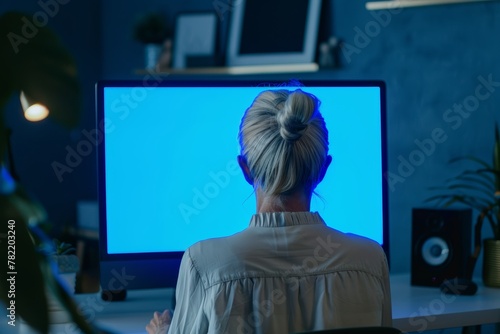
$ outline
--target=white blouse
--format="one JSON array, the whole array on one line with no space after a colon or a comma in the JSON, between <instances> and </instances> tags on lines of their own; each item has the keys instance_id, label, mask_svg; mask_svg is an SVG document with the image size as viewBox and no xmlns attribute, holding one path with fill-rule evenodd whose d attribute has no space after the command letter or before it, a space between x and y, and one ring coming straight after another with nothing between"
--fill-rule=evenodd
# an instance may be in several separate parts
<instances>
[{"instance_id":1,"label":"white blouse","mask_svg":"<svg viewBox=\"0 0 500 334\"><path fill-rule=\"evenodd\" d=\"M229 237L206 240L196 243L186 251L182 260L176 291L176 305L169 333L195 334L206 333L285 333L345 327L374 326L392 326L392 318L388 267L384 252L376 242L356 235L342 233L327 226L318 213L302 212L259 213L253 216L247 229Z\"/></svg>"}]
</instances>

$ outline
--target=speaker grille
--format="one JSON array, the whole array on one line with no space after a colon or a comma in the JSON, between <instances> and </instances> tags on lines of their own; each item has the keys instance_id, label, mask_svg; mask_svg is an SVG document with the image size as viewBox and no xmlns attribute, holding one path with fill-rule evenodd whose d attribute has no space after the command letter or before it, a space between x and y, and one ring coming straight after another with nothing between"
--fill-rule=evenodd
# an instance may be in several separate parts
<instances>
[{"instance_id":1,"label":"speaker grille","mask_svg":"<svg viewBox=\"0 0 500 334\"><path fill-rule=\"evenodd\" d=\"M449 259L450 253L450 249L448 243L443 239L439 237L431 237L426 240L422 243L421 251L422 257L425 262L430 265L435 266L443 265Z\"/></svg>"},{"instance_id":2,"label":"speaker grille","mask_svg":"<svg viewBox=\"0 0 500 334\"><path fill-rule=\"evenodd\" d=\"M431 286L439 286L445 279L460 278L466 278L467 263L471 253L472 215L472 209L439 209L415 208L412 212L412 264L411 281L412 285Z\"/></svg>"}]
</instances>

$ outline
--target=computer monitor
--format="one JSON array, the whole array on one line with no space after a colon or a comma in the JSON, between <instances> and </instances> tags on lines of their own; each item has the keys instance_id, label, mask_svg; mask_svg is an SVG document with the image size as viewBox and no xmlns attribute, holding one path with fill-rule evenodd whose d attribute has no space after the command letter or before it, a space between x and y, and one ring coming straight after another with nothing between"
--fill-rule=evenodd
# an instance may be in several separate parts
<instances>
[{"instance_id":1,"label":"computer monitor","mask_svg":"<svg viewBox=\"0 0 500 334\"><path fill-rule=\"evenodd\" d=\"M168 287L175 287L182 253L191 245L202 239L228 236L246 228L256 207L253 189L245 180L235 159L240 152L237 136L242 116L257 95L264 90L285 88L293 90L297 87L285 87L276 82L236 81L164 81L147 86L144 81L101 81L96 85L97 125L101 142L98 146L99 188L101 286L103 290L113 290ZM344 232L356 233L372 239L381 244L388 256L389 245L388 238L387 185L383 177L386 164L385 87L382 81L303 81L301 89L318 97L321 102L320 108L329 131L330 153L333 161L324 179L315 190L322 197L312 196L311 211L318 211L329 226Z\"/></svg>"}]
</instances>

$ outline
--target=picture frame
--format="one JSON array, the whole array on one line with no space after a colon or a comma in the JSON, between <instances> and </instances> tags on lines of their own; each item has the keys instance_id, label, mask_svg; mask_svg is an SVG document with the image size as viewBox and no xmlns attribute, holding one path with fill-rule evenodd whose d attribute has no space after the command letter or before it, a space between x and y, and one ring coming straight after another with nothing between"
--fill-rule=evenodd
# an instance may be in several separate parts
<instances>
[{"instance_id":1,"label":"picture frame","mask_svg":"<svg viewBox=\"0 0 500 334\"><path fill-rule=\"evenodd\" d=\"M214 66L216 62L217 14L213 12L185 12L179 14L176 18L173 51L173 62L172 67L175 69L182 69L190 67L207 66Z\"/></svg>"},{"instance_id":2,"label":"picture frame","mask_svg":"<svg viewBox=\"0 0 500 334\"><path fill-rule=\"evenodd\" d=\"M232 12L226 57L227 66L263 65L308 64L314 62L322 0L302 0L295 2L284 0L276 0L272 1L264 0L238 0L238 5L233 7Z\"/></svg>"}]
</instances>

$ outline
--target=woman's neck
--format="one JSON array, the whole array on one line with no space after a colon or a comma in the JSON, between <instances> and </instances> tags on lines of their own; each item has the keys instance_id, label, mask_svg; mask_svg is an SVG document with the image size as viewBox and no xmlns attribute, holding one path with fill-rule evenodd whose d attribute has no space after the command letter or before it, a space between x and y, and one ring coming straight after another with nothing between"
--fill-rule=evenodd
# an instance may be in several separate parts
<instances>
[{"instance_id":1,"label":"woman's neck","mask_svg":"<svg viewBox=\"0 0 500 334\"><path fill-rule=\"evenodd\" d=\"M260 188L257 188L256 191L257 213L268 212L306 212L310 211L310 207L311 195L309 191L298 190L286 195L268 195L262 192Z\"/></svg>"}]
</instances>

